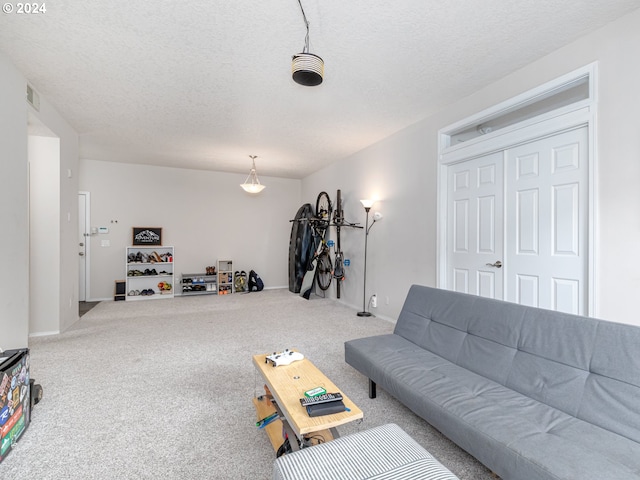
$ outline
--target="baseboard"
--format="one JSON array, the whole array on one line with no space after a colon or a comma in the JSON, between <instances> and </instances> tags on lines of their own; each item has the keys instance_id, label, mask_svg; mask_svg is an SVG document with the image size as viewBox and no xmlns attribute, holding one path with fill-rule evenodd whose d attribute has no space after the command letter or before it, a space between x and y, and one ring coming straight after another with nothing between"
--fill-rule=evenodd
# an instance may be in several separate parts
<instances>
[{"instance_id":1,"label":"baseboard","mask_svg":"<svg viewBox=\"0 0 640 480\"><path fill-rule=\"evenodd\" d=\"M388 317L388 316L376 314L375 312L370 309L369 310L375 318L378 318L382 320L387 321L394 324L396 323L396 319ZM359 306L354 305L338 299L334 299L334 300L343 305L355 309L353 310L361 311L362 307L361 305Z\"/></svg>"},{"instance_id":2,"label":"baseboard","mask_svg":"<svg viewBox=\"0 0 640 480\"><path fill-rule=\"evenodd\" d=\"M58 331L53 331L39 332L29 333L28 337L39 337L44 336L59 335L60 333L59 329Z\"/></svg>"},{"instance_id":3,"label":"baseboard","mask_svg":"<svg viewBox=\"0 0 640 480\"><path fill-rule=\"evenodd\" d=\"M108 297L104 298L95 298L84 300L87 302L95 302L110 301L114 301L114 297ZM272 287L265 287L264 290L286 289L288 289L288 286L276 286ZM175 293L174 298L184 296L181 294L176 294ZM258 292L244 292L247 293L260 293ZM190 296L194 296L192 295L187 295Z\"/></svg>"},{"instance_id":4,"label":"baseboard","mask_svg":"<svg viewBox=\"0 0 640 480\"><path fill-rule=\"evenodd\" d=\"M387 321L394 324L396 323L396 319L391 318L383 315L376 315L376 318L380 318L382 320Z\"/></svg>"}]
</instances>

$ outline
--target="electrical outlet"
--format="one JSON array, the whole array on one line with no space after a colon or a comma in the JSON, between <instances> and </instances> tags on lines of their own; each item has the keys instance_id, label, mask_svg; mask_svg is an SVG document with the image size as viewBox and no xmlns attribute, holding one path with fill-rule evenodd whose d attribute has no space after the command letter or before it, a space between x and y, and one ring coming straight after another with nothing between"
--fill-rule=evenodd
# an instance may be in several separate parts
<instances>
[{"instance_id":1,"label":"electrical outlet","mask_svg":"<svg viewBox=\"0 0 640 480\"><path fill-rule=\"evenodd\" d=\"M371 304L372 308L377 308L377 296L375 293L371 298Z\"/></svg>"}]
</instances>

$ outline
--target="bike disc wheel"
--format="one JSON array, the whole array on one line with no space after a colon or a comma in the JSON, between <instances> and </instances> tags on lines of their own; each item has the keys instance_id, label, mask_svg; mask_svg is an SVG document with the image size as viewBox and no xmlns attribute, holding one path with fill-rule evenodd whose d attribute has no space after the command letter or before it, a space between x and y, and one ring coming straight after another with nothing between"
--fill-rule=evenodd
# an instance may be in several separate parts
<instances>
[{"instance_id":1,"label":"bike disc wheel","mask_svg":"<svg viewBox=\"0 0 640 480\"><path fill-rule=\"evenodd\" d=\"M330 285L332 276L332 267L330 258L328 252L322 252L318 258L316 270L317 279L318 285L323 291L328 289Z\"/></svg>"}]
</instances>

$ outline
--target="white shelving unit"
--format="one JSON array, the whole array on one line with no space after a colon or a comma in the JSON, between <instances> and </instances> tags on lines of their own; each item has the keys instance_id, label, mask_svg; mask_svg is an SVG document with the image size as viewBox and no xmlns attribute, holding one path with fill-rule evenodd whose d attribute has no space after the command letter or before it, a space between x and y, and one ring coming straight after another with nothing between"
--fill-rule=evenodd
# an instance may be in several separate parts
<instances>
[{"instance_id":1,"label":"white shelving unit","mask_svg":"<svg viewBox=\"0 0 640 480\"><path fill-rule=\"evenodd\" d=\"M175 289L174 278L174 246L131 246L126 248L126 300L131 301L166 298L173 298ZM160 288L159 284L172 286L169 290ZM154 294L149 294L150 290Z\"/></svg>"},{"instance_id":2,"label":"white shelving unit","mask_svg":"<svg viewBox=\"0 0 640 480\"><path fill-rule=\"evenodd\" d=\"M182 274L182 280L180 285L182 289L182 295L194 295L213 294L217 294L217 275L209 275L200 273L198 274Z\"/></svg>"},{"instance_id":3,"label":"white shelving unit","mask_svg":"<svg viewBox=\"0 0 640 480\"><path fill-rule=\"evenodd\" d=\"M217 263L217 280L218 294L229 294L233 293L234 289L233 265L231 260L219 260Z\"/></svg>"}]
</instances>

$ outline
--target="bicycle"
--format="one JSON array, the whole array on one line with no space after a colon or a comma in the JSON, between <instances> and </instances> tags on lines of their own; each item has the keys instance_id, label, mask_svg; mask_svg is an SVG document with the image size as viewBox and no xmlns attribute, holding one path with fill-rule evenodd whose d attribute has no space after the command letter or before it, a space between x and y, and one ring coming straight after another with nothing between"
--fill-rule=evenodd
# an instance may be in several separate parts
<instances>
[{"instance_id":1,"label":"bicycle","mask_svg":"<svg viewBox=\"0 0 640 480\"><path fill-rule=\"evenodd\" d=\"M344 260L344 254L341 248L341 227L364 228L356 223L349 222L345 220L342 204L341 190L338 188L336 195L336 200L335 207L333 211L333 223L330 225L336 228L335 256L334 271L333 269L332 277L336 279L336 295L339 300L341 291L341 282L345 279Z\"/></svg>"},{"instance_id":2,"label":"bicycle","mask_svg":"<svg viewBox=\"0 0 640 480\"><path fill-rule=\"evenodd\" d=\"M320 244L317 251L316 277L317 283L321 290L326 291L330 286L333 274L332 265L330 255L330 249L326 241L326 234L328 230L330 222L332 210L331 202L327 193L323 191L318 195L316 203L316 218L321 224L315 227L319 232Z\"/></svg>"},{"instance_id":3,"label":"bicycle","mask_svg":"<svg viewBox=\"0 0 640 480\"><path fill-rule=\"evenodd\" d=\"M329 228L332 210L330 198L326 192L322 192L317 196L316 207L316 215L308 219L314 240L313 245L314 254L311 258L307 267L307 272L304 276L299 294L308 300L315 281L322 291L326 291L330 286L332 275L332 267L330 255L330 249L326 241L326 235Z\"/></svg>"},{"instance_id":4,"label":"bicycle","mask_svg":"<svg viewBox=\"0 0 640 480\"><path fill-rule=\"evenodd\" d=\"M340 238L340 231L341 227L344 223L344 212L342 208L341 191L339 188L336 194L336 202L333 217L333 221L336 231L335 256L335 261L334 270L331 276L336 279L336 295L339 300L341 291L341 282L345 279L344 270L344 260L343 253L341 249Z\"/></svg>"}]
</instances>

